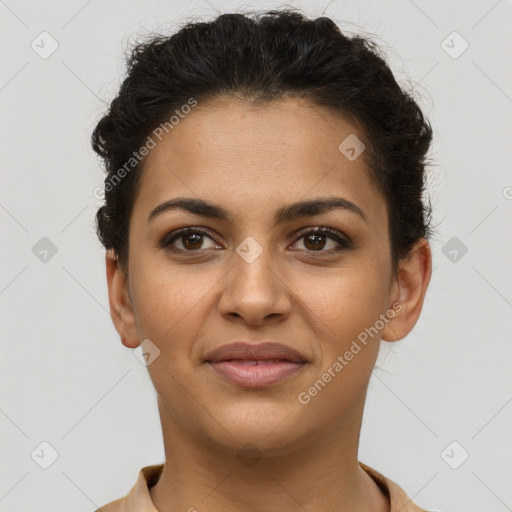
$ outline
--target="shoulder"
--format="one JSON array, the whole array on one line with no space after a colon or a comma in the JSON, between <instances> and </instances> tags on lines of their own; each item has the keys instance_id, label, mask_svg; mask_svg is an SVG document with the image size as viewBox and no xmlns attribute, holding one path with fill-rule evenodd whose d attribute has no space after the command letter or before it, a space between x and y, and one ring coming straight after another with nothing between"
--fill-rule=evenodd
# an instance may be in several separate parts
<instances>
[{"instance_id":1,"label":"shoulder","mask_svg":"<svg viewBox=\"0 0 512 512\"><path fill-rule=\"evenodd\" d=\"M126 504L126 500L125 498L121 498L104 505L93 512L124 512L126 511L125 502Z\"/></svg>"}]
</instances>

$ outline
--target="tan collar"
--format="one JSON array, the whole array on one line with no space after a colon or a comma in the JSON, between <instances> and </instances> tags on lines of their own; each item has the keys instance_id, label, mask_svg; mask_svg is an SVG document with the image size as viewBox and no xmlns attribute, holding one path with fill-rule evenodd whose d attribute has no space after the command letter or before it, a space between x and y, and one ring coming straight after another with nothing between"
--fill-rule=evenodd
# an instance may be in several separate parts
<instances>
[{"instance_id":1,"label":"tan collar","mask_svg":"<svg viewBox=\"0 0 512 512\"><path fill-rule=\"evenodd\" d=\"M390 498L390 512L428 512L413 503L402 488L397 484L372 468L359 461L359 464L366 472L374 480L385 495Z\"/></svg>"},{"instance_id":2,"label":"tan collar","mask_svg":"<svg viewBox=\"0 0 512 512\"><path fill-rule=\"evenodd\" d=\"M151 499L148 489L156 484L163 470L164 464L158 464L144 467L139 472L137 482L126 496L108 504L95 511L96 512L158 512ZM390 498L390 512L426 512L425 510L415 505L409 498L403 489L395 483L365 464L358 462L362 468L377 484L384 494Z\"/></svg>"}]
</instances>

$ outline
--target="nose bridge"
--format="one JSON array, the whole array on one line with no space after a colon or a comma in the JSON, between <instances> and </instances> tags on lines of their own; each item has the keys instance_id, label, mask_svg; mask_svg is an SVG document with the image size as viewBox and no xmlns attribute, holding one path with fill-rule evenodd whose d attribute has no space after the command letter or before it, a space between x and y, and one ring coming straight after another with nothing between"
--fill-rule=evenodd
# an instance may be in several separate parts
<instances>
[{"instance_id":1,"label":"nose bridge","mask_svg":"<svg viewBox=\"0 0 512 512\"><path fill-rule=\"evenodd\" d=\"M262 244L252 237L247 237L236 248L235 266L234 270L235 274L232 280L231 287L238 288L249 298L253 295L261 294L268 295L273 294L274 290L273 275L269 268L272 264L272 260L271 251L268 246L268 241ZM263 296L258 299L262 300Z\"/></svg>"},{"instance_id":2,"label":"nose bridge","mask_svg":"<svg viewBox=\"0 0 512 512\"><path fill-rule=\"evenodd\" d=\"M228 275L219 305L220 312L225 315L237 314L252 323L256 323L268 316L278 314L282 315L288 312L289 302L286 296L286 289L276 274L276 264L272 260L272 252L266 244L259 243L255 238L247 237L237 246L234 258L234 265Z\"/></svg>"}]
</instances>

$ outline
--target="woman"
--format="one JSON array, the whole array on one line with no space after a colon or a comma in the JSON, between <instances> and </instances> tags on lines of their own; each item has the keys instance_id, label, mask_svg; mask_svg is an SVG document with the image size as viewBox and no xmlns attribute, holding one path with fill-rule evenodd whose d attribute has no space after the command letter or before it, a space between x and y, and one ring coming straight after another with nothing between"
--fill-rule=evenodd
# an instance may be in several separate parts
<instances>
[{"instance_id":1,"label":"woman","mask_svg":"<svg viewBox=\"0 0 512 512\"><path fill-rule=\"evenodd\" d=\"M208 23L189 23L171 37L159 36L136 47L129 60L128 75L93 135L93 148L106 162L105 203L97 213L97 232L105 247L111 317L125 347L141 349L156 391L165 447L165 463L143 467L130 494L99 509L104 512L249 511L421 511L397 484L356 459L366 393L382 340L390 342L404 338L417 323L431 275L430 208L424 204L425 160L433 131L414 100L401 90L375 44L361 37L346 38L329 18L310 20L294 9L247 15L227 13Z\"/></svg>"}]
</instances>

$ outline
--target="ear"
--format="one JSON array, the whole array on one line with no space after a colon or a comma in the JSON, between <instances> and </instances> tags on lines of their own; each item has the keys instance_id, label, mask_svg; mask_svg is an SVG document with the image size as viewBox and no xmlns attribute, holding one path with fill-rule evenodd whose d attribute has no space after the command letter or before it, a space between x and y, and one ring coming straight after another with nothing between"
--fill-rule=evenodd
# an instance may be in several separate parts
<instances>
[{"instance_id":1,"label":"ear","mask_svg":"<svg viewBox=\"0 0 512 512\"><path fill-rule=\"evenodd\" d=\"M393 304L397 304L393 308L395 315L385 326L382 332L382 340L387 341L396 341L405 337L414 327L420 315L432 272L432 259L430 245L426 238L421 238L414 246L408 256L400 260L398 273L390 294L390 310Z\"/></svg>"},{"instance_id":2,"label":"ear","mask_svg":"<svg viewBox=\"0 0 512 512\"><path fill-rule=\"evenodd\" d=\"M140 344L137 333L135 318L129 294L127 276L125 271L121 266L113 250L108 250L105 257L106 265L106 273L108 288L110 311L112 320L116 329L121 337L122 344L129 348L137 348Z\"/></svg>"}]
</instances>

